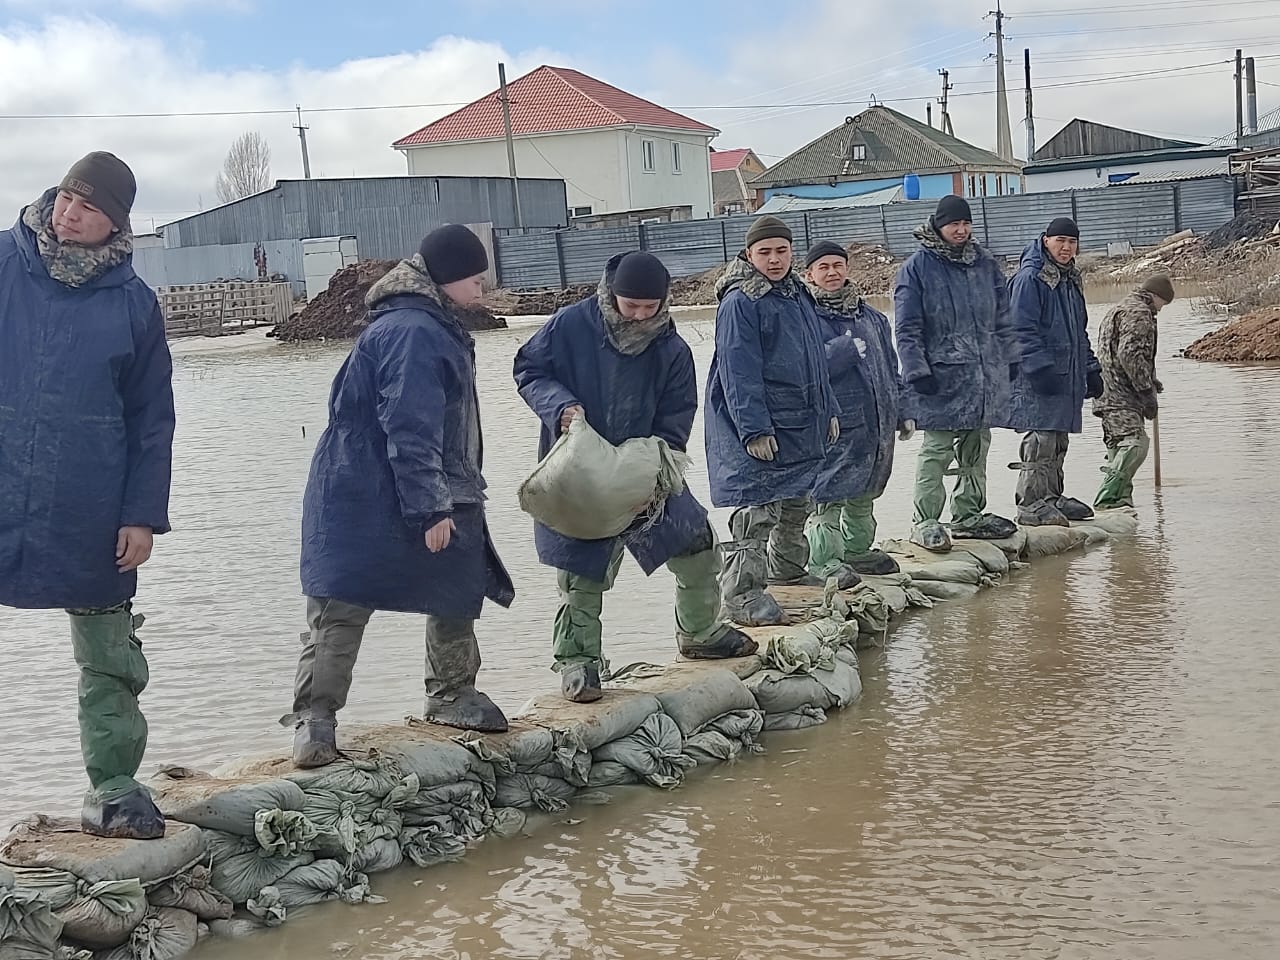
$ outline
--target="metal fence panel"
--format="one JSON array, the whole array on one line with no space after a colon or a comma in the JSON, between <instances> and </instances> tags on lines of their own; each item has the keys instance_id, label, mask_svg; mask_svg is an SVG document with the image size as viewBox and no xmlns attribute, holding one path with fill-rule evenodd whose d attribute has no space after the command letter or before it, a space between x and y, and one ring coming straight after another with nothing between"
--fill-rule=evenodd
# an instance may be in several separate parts
<instances>
[{"instance_id":1,"label":"metal fence panel","mask_svg":"<svg viewBox=\"0 0 1280 960\"><path fill-rule=\"evenodd\" d=\"M212 245L177 248L152 247L135 250L133 254L133 266L138 275L152 288L212 282L232 279L255 280L258 275L254 257L255 243L228 245ZM294 296L305 296L305 278L303 266L303 245L299 240L266 241L262 245L266 255L268 275L279 274L288 278Z\"/></svg>"},{"instance_id":2,"label":"metal fence panel","mask_svg":"<svg viewBox=\"0 0 1280 960\"><path fill-rule=\"evenodd\" d=\"M542 287L558 287L562 285L556 247L556 232L495 237L500 285L510 289L526 289Z\"/></svg>"},{"instance_id":3,"label":"metal fence panel","mask_svg":"<svg viewBox=\"0 0 1280 960\"><path fill-rule=\"evenodd\" d=\"M1129 241L1134 247L1154 245L1176 231L1172 184L1152 184L1121 187L1105 187L1075 192L1077 220L1082 235L1083 247L1096 250L1110 242Z\"/></svg>"},{"instance_id":4,"label":"metal fence panel","mask_svg":"<svg viewBox=\"0 0 1280 960\"><path fill-rule=\"evenodd\" d=\"M1210 233L1234 217L1235 184L1231 177L1224 176L1197 180L1184 181L1174 185L1178 195L1179 229L1191 229L1198 233Z\"/></svg>"},{"instance_id":5,"label":"metal fence panel","mask_svg":"<svg viewBox=\"0 0 1280 960\"><path fill-rule=\"evenodd\" d=\"M644 248L661 259L673 276L687 276L703 272L726 261L723 220L701 220L662 224L646 225L643 229Z\"/></svg>"},{"instance_id":6,"label":"metal fence panel","mask_svg":"<svg viewBox=\"0 0 1280 960\"><path fill-rule=\"evenodd\" d=\"M809 231L812 243L825 238L846 245L853 242L883 246L885 242L881 213L879 206L809 212Z\"/></svg>"},{"instance_id":7,"label":"metal fence panel","mask_svg":"<svg viewBox=\"0 0 1280 960\"><path fill-rule=\"evenodd\" d=\"M988 251L997 256L1017 257L1030 242L1038 238L1053 219L1060 216L1070 217L1073 213L1070 192L1057 192L1024 194L971 201L975 217L975 233L978 240Z\"/></svg>"},{"instance_id":8,"label":"metal fence panel","mask_svg":"<svg viewBox=\"0 0 1280 960\"><path fill-rule=\"evenodd\" d=\"M600 279L607 261L615 254L640 249L640 228L636 226L611 228L562 231L559 235L565 267L565 281L569 284L584 284L595 283Z\"/></svg>"},{"instance_id":9,"label":"metal fence panel","mask_svg":"<svg viewBox=\"0 0 1280 960\"><path fill-rule=\"evenodd\" d=\"M884 219L887 250L897 256L905 256L914 252L919 246L919 241L914 238L914 231L930 217L936 205L933 201L917 201L890 205L881 207Z\"/></svg>"}]
</instances>

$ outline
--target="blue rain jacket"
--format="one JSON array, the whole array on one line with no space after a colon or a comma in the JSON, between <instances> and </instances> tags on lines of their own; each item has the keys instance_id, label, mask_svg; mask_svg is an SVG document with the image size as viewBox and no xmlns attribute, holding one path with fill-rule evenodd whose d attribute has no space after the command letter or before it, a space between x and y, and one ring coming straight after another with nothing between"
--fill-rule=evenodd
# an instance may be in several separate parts
<instances>
[{"instance_id":1,"label":"blue rain jacket","mask_svg":"<svg viewBox=\"0 0 1280 960\"><path fill-rule=\"evenodd\" d=\"M19 220L11 230L0 232L0 605L38 609L111 607L135 596L138 575L118 572L115 551L121 526L146 526L159 535L169 531L168 507L175 422L171 359L155 294L137 276L128 260L78 289L51 279L38 252L35 234Z\"/></svg>"},{"instance_id":2,"label":"blue rain jacket","mask_svg":"<svg viewBox=\"0 0 1280 960\"><path fill-rule=\"evenodd\" d=\"M972 266L953 261L926 246L912 255L899 270L895 290L896 342L906 388L902 417L916 420L919 430L960 431L1002 426L1008 417L1010 383L1008 365L1018 359L1013 345L1007 283L997 262L982 248ZM940 387L936 396L926 396L910 388L913 380L931 373Z\"/></svg>"},{"instance_id":3,"label":"blue rain jacket","mask_svg":"<svg viewBox=\"0 0 1280 960\"><path fill-rule=\"evenodd\" d=\"M813 299L793 273L790 294L784 293L741 257L729 266L720 286L715 338L716 346L708 377L705 440L712 500L716 507L756 506L811 495L826 455L829 420L840 412L829 379L824 343ZM774 462L756 460L746 451L746 442L773 434L779 447Z\"/></svg>"},{"instance_id":4,"label":"blue rain jacket","mask_svg":"<svg viewBox=\"0 0 1280 960\"><path fill-rule=\"evenodd\" d=\"M514 598L514 587L494 548L485 519L481 437L472 337L437 301L419 293L390 296L376 304L370 326L362 333L335 378L329 402L329 423L314 452L303 505L301 579L305 595L337 599L377 610L423 613L453 619L477 619L486 597L508 607ZM452 517L456 529L449 547L433 555L425 545L425 532L443 517Z\"/></svg>"},{"instance_id":5,"label":"blue rain jacket","mask_svg":"<svg viewBox=\"0 0 1280 960\"><path fill-rule=\"evenodd\" d=\"M813 494L817 503L828 503L866 496L878 497L885 490L892 470L896 431L900 425L899 396L902 386L888 318L862 301L849 316L820 303L817 312L823 324L830 378L840 410L840 438L828 451ZM865 347L865 356L857 349L859 340Z\"/></svg>"},{"instance_id":6,"label":"blue rain jacket","mask_svg":"<svg viewBox=\"0 0 1280 960\"><path fill-rule=\"evenodd\" d=\"M558 312L518 352L513 367L518 392L542 422L538 451L542 459L559 437L559 420L566 408L581 404L589 426L614 446L632 438L660 437L674 449L685 452L697 407L697 391L692 351L672 324L639 354L627 356L616 349L607 336L597 294ZM646 530L623 533L622 540L647 575L688 548L708 527L708 513L687 489L667 501L661 520ZM584 540L568 537L535 523L535 544L540 562L598 582L604 579L617 539Z\"/></svg>"},{"instance_id":7,"label":"blue rain jacket","mask_svg":"<svg viewBox=\"0 0 1280 960\"><path fill-rule=\"evenodd\" d=\"M1024 249L1018 270L1010 284L1012 310L1020 370L1013 383L1010 413L1006 426L1019 431L1081 432L1088 373L1102 370L1093 353L1088 335L1086 303L1081 288L1058 270L1039 238ZM1060 383L1060 393L1053 396L1036 392L1028 373L1051 368Z\"/></svg>"}]
</instances>

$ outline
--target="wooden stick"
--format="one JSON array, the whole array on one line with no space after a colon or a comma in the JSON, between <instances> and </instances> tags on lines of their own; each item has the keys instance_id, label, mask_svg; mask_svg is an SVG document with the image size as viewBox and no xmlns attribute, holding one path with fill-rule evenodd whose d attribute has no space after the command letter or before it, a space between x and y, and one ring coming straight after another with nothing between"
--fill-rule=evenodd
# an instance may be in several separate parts
<instances>
[{"instance_id":1,"label":"wooden stick","mask_svg":"<svg viewBox=\"0 0 1280 960\"><path fill-rule=\"evenodd\" d=\"M1161 455L1159 425L1159 420L1158 415L1152 419L1152 443L1154 455L1154 481L1157 488L1161 486L1162 482Z\"/></svg>"}]
</instances>

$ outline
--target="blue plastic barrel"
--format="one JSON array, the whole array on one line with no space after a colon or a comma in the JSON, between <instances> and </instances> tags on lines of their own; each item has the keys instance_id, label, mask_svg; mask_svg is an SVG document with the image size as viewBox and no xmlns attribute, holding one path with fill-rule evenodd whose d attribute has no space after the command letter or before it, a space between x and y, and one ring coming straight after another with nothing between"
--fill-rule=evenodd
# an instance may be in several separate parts
<instances>
[{"instance_id":1,"label":"blue plastic barrel","mask_svg":"<svg viewBox=\"0 0 1280 960\"><path fill-rule=\"evenodd\" d=\"M920 199L920 180L917 174L909 173L903 177L903 188L905 199L913 201Z\"/></svg>"}]
</instances>

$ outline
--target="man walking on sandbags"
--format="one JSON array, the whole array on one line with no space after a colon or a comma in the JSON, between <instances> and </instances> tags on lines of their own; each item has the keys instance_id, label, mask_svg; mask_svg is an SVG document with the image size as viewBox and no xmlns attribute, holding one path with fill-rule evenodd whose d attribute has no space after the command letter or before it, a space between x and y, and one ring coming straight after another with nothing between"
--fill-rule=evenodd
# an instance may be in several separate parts
<instances>
[{"instance_id":1,"label":"man walking on sandbags","mask_svg":"<svg viewBox=\"0 0 1280 960\"><path fill-rule=\"evenodd\" d=\"M1103 392L1093 403L1093 414L1101 418L1107 455L1104 480L1094 502L1094 510L1132 507L1133 479L1148 455L1150 443L1143 421L1154 419L1158 412L1158 395L1164 388L1155 375L1158 312L1176 298L1169 276L1157 275L1149 279L1108 313L1099 330L1097 349L1103 380Z\"/></svg>"},{"instance_id":2,"label":"man walking on sandbags","mask_svg":"<svg viewBox=\"0 0 1280 960\"><path fill-rule=\"evenodd\" d=\"M895 317L898 351L907 387L903 415L914 419L924 436L917 466L912 541L927 549L943 553L951 548L951 536L980 539L1001 539L1016 532L1012 521L987 513L987 461L992 429L1007 420L1011 376L1015 366L1007 284L998 263L972 238L972 215L967 201L955 195L942 198L931 218L914 233L922 246L900 268L895 289ZM958 478L952 502L950 531L939 522L946 504L945 477L954 473Z\"/></svg>"},{"instance_id":3,"label":"man walking on sandbags","mask_svg":"<svg viewBox=\"0 0 1280 960\"><path fill-rule=\"evenodd\" d=\"M295 726L294 763L301 768L322 766L336 760L335 717L345 704L366 625L377 610L426 614L425 720L484 733L506 731L506 717L475 685L481 661L474 626L486 598L508 607L514 598L514 587L494 548L486 522L483 449L472 339L455 312L480 301L489 258L480 239L461 225L447 225L428 233L414 256L401 262L371 288L365 299L371 318L334 380L329 403L329 423L314 453L303 505L301 577L311 631L304 634L295 687L294 711L280 722Z\"/></svg>"},{"instance_id":4,"label":"man walking on sandbags","mask_svg":"<svg viewBox=\"0 0 1280 960\"><path fill-rule=\"evenodd\" d=\"M708 375L705 438L713 505L736 508L729 521L730 536L722 581L726 613L742 625L775 625L788 620L766 587L776 584L822 584L808 574L809 547L804 532L814 487L827 450L839 437L838 407L829 379L822 334L813 299L792 267L792 232L781 219L765 215L748 229L744 251L728 266L717 287L716 349ZM850 570L841 581L842 588L858 582Z\"/></svg>"},{"instance_id":5,"label":"man walking on sandbags","mask_svg":"<svg viewBox=\"0 0 1280 960\"><path fill-rule=\"evenodd\" d=\"M1079 247L1079 229L1071 218L1061 217L1051 222L1044 234L1025 249L1010 288L1017 353L1015 360L1019 373L1013 380L1008 427L1022 433L1021 462L1009 466L1020 471L1015 500L1018 508L1017 523L1027 526L1062 525L1091 518L1093 512L1085 503L1064 495L1064 468L1070 436L1082 431L1082 408L1086 399L1101 396L1104 382L1087 333L1087 313L1082 280L1075 262Z\"/></svg>"},{"instance_id":6,"label":"man walking on sandbags","mask_svg":"<svg viewBox=\"0 0 1280 960\"><path fill-rule=\"evenodd\" d=\"M698 402L692 351L676 329L668 309L669 274L662 262L649 253L633 252L611 258L595 295L557 313L517 352L513 376L522 397L542 422L538 457L543 458L576 417L582 417L606 441L617 446L632 438L659 437L678 452L686 450ZM719 582L721 555L707 512L688 489L666 501L658 522L649 524L641 511L634 526L620 537L587 541L562 535L539 523L535 525L535 543L540 562L555 568L562 604L555 619L553 656L565 699L590 703L601 698L603 596L613 585L626 547L648 575L665 563L676 578L675 605L676 639L681 654L692 659L718 659L751 655L757 644L722 617Z\"/></svg>"},{"instance_id":7,"label":"man walking on sandbags","mask_svg":"<svg viewBox=\"0 0 1280 960\"><path fill-rule=\"evenodd\" d=\"M148 840L164 836L164 820L147 791L135 778L146 750L148 727L137 700L149 681L148 666L135 630L143 621L131 611L139 567L150 559L154 535L169 532L168 507L175 422L171 361L157 297L134 272L129 214L137 189L131 169L111 153L93 152L76 163L59 184L23 209L14 228L0 233L0 605L32 609L66 609L70 616L73 654L80 670L79 722L82 750L89 783L80 821L86 834Z\"/></svg>"},{"instance_id":8,"label":"man walking on sandbags","mask_svg":"<svg viewBox=\"0 0 1280 960\"><path fill-rule=\"evenodd\" d=\"M873 548L876 534L875 501L885 490L892 470L896 430L907 440L915 431L914 423L899 416L899 395L903 388L888 318L865 302L848 278L849 254L843 246L826 239L813 245L805 256L806 282L816 301L823 332L831 382L840 408L840 439L829 449L814 491L817 506L807 531L810 550L809 573L824 579L850 569L861 575L896 574L899 565L887 553Z\"/></svg>"}]
</instances>

